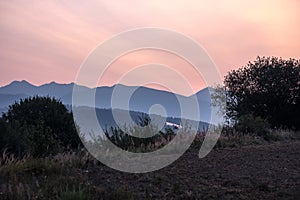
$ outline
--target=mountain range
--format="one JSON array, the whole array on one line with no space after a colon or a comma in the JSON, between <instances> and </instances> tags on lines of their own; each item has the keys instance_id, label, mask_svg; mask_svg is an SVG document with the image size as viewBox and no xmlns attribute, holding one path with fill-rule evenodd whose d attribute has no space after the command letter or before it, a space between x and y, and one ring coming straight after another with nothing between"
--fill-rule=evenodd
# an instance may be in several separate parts
<instances>
[{"instance_id":1,"label":"mountain range","mask_svg":"<svg viewBox=\"0 0 300 200\"><path fill-rule=\"evenodd\" d=\"M126 94L134 91L131 96L128 103L129 103L128 110L133 111L146 113L148 114L152 105L159 104L164 108L167 116L177 118L183 117L183 118L195 120L195 118L188 116L189 110L192 112L193 107L186 106L185 112L182 112L180 103L184 102L184 105L189 105L189 101L196 96L200 111L200 117L196 118L204 122L219 123L217 122L210 122L211 116L215 111L211 106L211 100L210 93L213 89L209 88L205 88L193 95L188 97L169 92L145 87L133 86L127 86L119 84L110 87L106 86L91 88L76 85L73 83L65 84L61 84L54 82L49 83L38 86L33 85L24 80L22 81L14 81L6 86L0 87L0 112L4 112L7 111L9 105L13 104L14 102L27 97L37 95L54 97L61 100L65 105L71 108L73 87L75 86L82 91L82 96L79 92L79 96L84 99L86 92L95 92L95 107L101 109L112 109L111 101L114 90L121 91L122 94ZM124 105L124 98L118 98L118 93L115 98L118 105ZM119 107L113 107L117 109L123 109L123 106ZM88 106L87 104L82 106Z\"/></svg>"}]
</instances>

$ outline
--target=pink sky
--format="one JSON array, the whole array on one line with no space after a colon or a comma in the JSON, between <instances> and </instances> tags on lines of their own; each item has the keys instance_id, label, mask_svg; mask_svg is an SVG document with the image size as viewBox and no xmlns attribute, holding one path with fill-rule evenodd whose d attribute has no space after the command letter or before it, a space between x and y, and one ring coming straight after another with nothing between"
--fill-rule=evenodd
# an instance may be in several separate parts
<instances>
[{"instance_id":1,"label":"pink sky","mask_svg":"<svg viewBox=\"0 0 300 200\"><path fill-rule=\"evenodd\" d=\"M0 1L0 86L6 85L14 80L26 80L37 85L53 81L64 83L73 82L80 66L89 53L99 44L114 35L130 29L142 27L159 27L174 30L191 37L203 46L217 66L222 77L230 70L240 67L253 60L258 56L274 56L300 59L300 11L300 0L266 0L262 1L248 0L196 0L192 1L172 0L154 0L148 1L134 0L106 1L102 0L96 1L81 1L77 0L67 1L60 0L48 1L29 0L19 1L13 0L11 1ZM132 66L140 65L155 61L164 64L172 65L186 73L189 80L195 90L201 89L204 85L188 70L188 64L179 59L161 52L143 51L130 54L121 58L113 64L107 76L100 81L101 85L113 85L123 73ZM158 74L147 74L152 77Z\"/></svg>"}]
</instances>

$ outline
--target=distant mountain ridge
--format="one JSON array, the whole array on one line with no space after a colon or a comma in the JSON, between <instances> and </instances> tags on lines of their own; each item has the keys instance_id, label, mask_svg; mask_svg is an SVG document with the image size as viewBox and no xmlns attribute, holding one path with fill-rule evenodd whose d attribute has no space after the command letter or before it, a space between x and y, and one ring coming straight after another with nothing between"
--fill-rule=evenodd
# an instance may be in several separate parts
<instances>
[{"instance_id":1,"label":"distant mountain ridge","mask_svg":"<svg viewBox=\"0 0 300 200\"><path fill-rule=\"evenodd\" d=\"M71 91L72 91L74 84L74 83L65 84L61 84L54 82L44 84L40 86L36 86L24 80L20 81L14 81L6 86L0 87L0 94L11 94L15 95L20 94L24 94L32 96L35 95L42 95L57 96L61 96L65 95Z\"/></svg>"},{"instance_id":2,"label":"distant mountain ridge","mask_svg":"<svg viewBox=\"0 0 300 200\"><path fill-rule=\"evenodd\" d=\"M166 117L165 120L162 116L156 115L151 117L147 114L139 112L133 111L129 111L131 119L134 123L133 124L117 122L114 118L114 114L125 117L128 113L128 111L116 109L112 110L113 109L100 109L96 108L95 110L98 122L104 133L105 132L112 133L110 128L116 128L118 127L122 129L132 127L137 124L140 124L141 120L145 117L150 117L150 118L156 126L158 124L154 123L158 121L162 122L167 121L163 127L164 128L175 128L171 125L170 127L168 124L172 124L181 125L185 128L191 128L191 130L196 130L194 129L196 126L199 132L204 132L208 129L209 125L208 123L195 121L172 117ZM80 127L81 132L85 134L95 133L96 132L89 129L94 126L93 125L91 117L88 113L92 112L90 107L81 107L76 111L81 113L80 120L76 122Z\"/></svg>"},{"instance_id":3,"label":"distant mountain ridge","mask_svg":"<svg viewBox=\"0 0 300 200\"><path fill-rule=\"evenodd\" d=\"M211 112L211 101L210 94L211 88L205 88L193 95L188 97L182 95L174 94L170 92L145 87L129 86L118 84L110 87L106 86L94 88L90 88L82 86L78 86L83 92L83 98L85 92L89 91L95 92L96 107L102 109L111 109L111 101L113 90L116 89L125 93L135 90L130 99L129 104L129 110L134 111L148 113L150 108L155 104L161 104L165 109L168 117L181 117L182 115L178 99L183 102L187 102L196 95L200 109L200 120L206 122L210 122ZM0 112L6 111L9 105L13 104L14 102L27 97L36 95L43 96L50 96L61 100L66 105L72 105L72 94L75 83L61 84L54 82L49 83L38 86L33 85L25 80L22 81L14 81L6 86L0 87ZM120 104L124 104L123 99L118 99ZM187 118L189 116L183 116Z\"/></svg>"}]
</instances>

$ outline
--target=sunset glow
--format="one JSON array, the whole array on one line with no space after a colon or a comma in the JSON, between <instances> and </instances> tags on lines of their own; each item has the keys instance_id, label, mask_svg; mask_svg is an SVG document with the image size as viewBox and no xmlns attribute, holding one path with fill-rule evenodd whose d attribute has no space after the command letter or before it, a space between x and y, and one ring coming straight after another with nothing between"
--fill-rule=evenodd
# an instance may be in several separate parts
<instances>
[{"instance_id":1,"label":"sunset glow","mask_svg":"<svg viewBox=\"0 0 300 200\"><path fill-rule=\"evenodd\" d=\"M34 84L39 85L53 81L60 83L74 82L78 69L90 52L98 45L114 35L127 30L143 27L156 27L170 29L186 35L197 41L208 53L217 66L222 77L231 70L242 66L259 56L273 56L300 59L300 15L299 11L300 1L293 0L240 1L236 0L204 1L182 1L178 0L166 1L155 0L151 1L106 1L102 0L96 1L32 1L13 0L13 1L0 1L0 87L16 80L26 80ZM199 84L200 77L195 76L187 63L173 55L164 52L146 51L138 51L122 57L114 63L106 76L100 81L100 85L112 85L116 83L121 74L136 66L156 62L171 66L182 71L189 80L195 90L203 88L206 84ZM157 74L147 74L151 77Z\"/></svg>"}]
</instances>

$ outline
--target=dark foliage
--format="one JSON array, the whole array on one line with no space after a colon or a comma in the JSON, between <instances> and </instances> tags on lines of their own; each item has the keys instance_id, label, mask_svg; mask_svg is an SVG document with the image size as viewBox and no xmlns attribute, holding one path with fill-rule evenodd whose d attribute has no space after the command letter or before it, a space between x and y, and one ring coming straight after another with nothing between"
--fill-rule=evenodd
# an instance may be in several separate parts
<instances>
[{"instance_id":1,"label":"dark foliage","mask_svg":"<svg viewBox=\"0 0 300 200\"><path fill-rule=\"evenodd\" d=\"M114 128L112 127L108 130L104 131L107 138L116 145L121 148L130 151L141 151L150 152L155 150L165 145L169 142L174 138L176 134L176 130L170 129L172 128L167 128L163 131L159 131L155 125L150 124L151 120L149 116L143 114L137 121L137 125L132 127L125 127L125 131L118 127ZM151 137L147 137L145 138L132 136L135 135L139 135L139 134L143 135L145 132L150 133L155 133L155 135Z\"/></svg>"},{"instance_id":2,"label":"dark foliage","mask_svg":"<svg viewBox=\"0 0 300 200\"><path fill-rule=\"evenodd\" d=\"M20 155L25 153L29 153L35 156L39 156L51 153L55 153L62 149L67 147L74 148L78 147L81 143L73 121L72 115L61 102L53 98L47 97L42 97L34 96L17 102L10 106L8 112L3 115L0 121L1 136L0 149L6 148L11 151Z\"/></svg>"},{"instance_id":3,"label":"dark foliage","mask_svg":"<svg viewBox=\"0 0 300 200\"><path fill-rule=\"evenodd\" d=\"M269 130L269 123L265 120L258 116L259 117L254 117L253 115L249 114L248 115L244 115L240 117L238 122L235 126L235 130L240 133L247 134L253 134L259 136L265 136L268 134Z\"/></svg>"},{"instance_id":4,"label":"dark foliage","mask_svg":"<svg viewBox=\"0 0 300 200\"><path fill-rule=\"evenodd\" d=\"M224 81L227 98L227 116L232 120L236 122L242 119L244 121L243 116L252 114L254 118L259 117L269 122L272 128L279 128L300 129L300 61L292 59L286 60L274 57L259 57L253 62L249 62L245 67L232 71L226 76Z\"/></svg>"}]
</instances>

